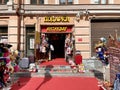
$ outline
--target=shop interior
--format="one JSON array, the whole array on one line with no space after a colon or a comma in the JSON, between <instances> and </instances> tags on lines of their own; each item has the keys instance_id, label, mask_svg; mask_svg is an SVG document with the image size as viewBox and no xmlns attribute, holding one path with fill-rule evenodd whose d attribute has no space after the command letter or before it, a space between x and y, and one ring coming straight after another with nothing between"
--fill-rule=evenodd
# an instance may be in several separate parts
<instances>
[{"instance_id":1,"label":"shop interior","mask_svg":"<svg viewBox=\"0 0 120 90\"><path fill-rule=\"evenodd\" d=\"M54 48L55 59L56 58L64 58L64 49L65 41L66 33L61 33L63 34L59 33L48 33L50 34L46 34L47 38L48 38L48 42L53 44Z\"/></svg>"}]
</instances>

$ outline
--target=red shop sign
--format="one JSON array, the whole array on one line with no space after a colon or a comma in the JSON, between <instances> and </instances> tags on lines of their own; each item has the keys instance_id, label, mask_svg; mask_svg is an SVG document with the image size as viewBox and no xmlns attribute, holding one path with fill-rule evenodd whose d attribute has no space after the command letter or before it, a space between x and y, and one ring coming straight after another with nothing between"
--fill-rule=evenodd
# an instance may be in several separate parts
<instances>
[{"instance_id":1,"label":"red shop sign","mask_svg":"<svg viewBox=\"0 0 120 90\"><path fill-rule=\"evenodd\" d=\"M78 38L78 41L81 42L82 42L82 38Z\"/></svg>"},{"instance_id":2,"label":"red shop sign","mask_svg":"<svg viewBox=\"0 0 120 90\"><path fill-rule=\"evenodd\" d=\"M44 33L57 33L55 32L60 33L68 33L72 32L72 26L41 26L41 31Z\"/></svg>"}]
</instances>

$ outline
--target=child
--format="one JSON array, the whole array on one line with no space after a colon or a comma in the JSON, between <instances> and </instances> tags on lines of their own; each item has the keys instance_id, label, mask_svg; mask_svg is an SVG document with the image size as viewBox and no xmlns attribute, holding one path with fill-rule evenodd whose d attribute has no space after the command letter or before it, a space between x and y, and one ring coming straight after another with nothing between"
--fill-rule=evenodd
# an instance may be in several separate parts
<instances>
[{"instance_id":1,"label":"child","mask_svg":"<svg viewBox=\"0 0 120 90\"><path fill-rule=\"evenodd\" d=\"M76 52L76 54L74 58L75 60L75 64L78 65L82 64L82 55L80 54L80 50L79 52Z\"/></svg>"},{"instance_id":2,"label":"child","mask_svg":"<svg viewBox=\"0 0 120 90\"><path fill-rule=\"evenodd\" d=\"M76 53L75 58L74 56L76 67L77 65L78 72L85 72L84 67L84 65L82 63L82 56L80 52L81 51L76 51Z\"/></svg>"}]
</instances>

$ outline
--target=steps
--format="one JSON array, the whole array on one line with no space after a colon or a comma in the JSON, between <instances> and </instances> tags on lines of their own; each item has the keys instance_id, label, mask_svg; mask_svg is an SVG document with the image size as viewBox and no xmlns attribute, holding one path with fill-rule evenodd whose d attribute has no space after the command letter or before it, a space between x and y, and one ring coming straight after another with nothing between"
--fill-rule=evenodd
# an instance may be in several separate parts
<instances>
[{"instance_id":1,"label":"steps","mask_svg":"<svg viewBox=\"0 0 120 90\"><path fill-rule=\"evenodd\" d=\"M87 70L86 71L85 73L78 73L80 72L74 73L69 65L65 65L57 66L59 65L55 65L53 66L43 66L39 68L37 73L32 73L31 76L34 77L42 77L51 76L49 77L58 76L66 76L64 77L71 76L81 76L90 77L94 77L94 74Z\"/></svg>"},{"instance_id":2,"label":"steps","mask_svg":"<svg viewBox=\"0 0 120 90\"><path fill-rule=\"evenodd\" d=\"M18 72L14 75L17 77L47 77L62 76L66 77L70 76L74 76L87 77L96 77L102 79L103 79L103 73L102 64L97 60L91 60L87 61L89 60L84 60L83 63L85 66L85 73L78 73L80 72L75 73L73 72L70 66L71 65L51 65L53 64L45 65L37 65L38 72L29 72L29 70L26 72Z\"/></svg>"}]
</instances>

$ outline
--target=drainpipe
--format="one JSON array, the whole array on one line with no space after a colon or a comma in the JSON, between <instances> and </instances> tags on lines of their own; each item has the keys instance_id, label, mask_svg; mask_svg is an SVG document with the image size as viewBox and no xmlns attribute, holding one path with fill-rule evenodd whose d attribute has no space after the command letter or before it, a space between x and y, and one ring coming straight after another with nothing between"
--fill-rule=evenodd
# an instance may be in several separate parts
<instances>
[{"instance_id":1,"label":"drainpipe","mask_svg":"<svg viewBox=\"0 0 120 90\"><path fill-rule=\"evenodd\" d=\"M21 0L18 0L17 9L16 8L16 13L18 17L17 24L17 35L18 33L17 40L17 50L20 51L20 46L21 42L20 44L21 40L21 36L20 38L21 32L21 17L20 13L21 5Z\"/></svg>"}]
</instances>

